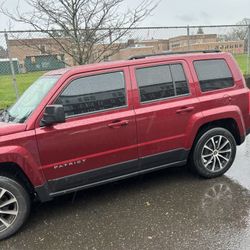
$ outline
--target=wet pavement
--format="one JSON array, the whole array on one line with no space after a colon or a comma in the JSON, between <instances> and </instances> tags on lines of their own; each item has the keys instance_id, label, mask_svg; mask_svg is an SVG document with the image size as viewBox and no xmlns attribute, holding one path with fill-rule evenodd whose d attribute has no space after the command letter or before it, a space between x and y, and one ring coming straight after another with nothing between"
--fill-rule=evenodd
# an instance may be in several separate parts
<instances>
[{"instance_id":1,"label":"wet pavement","mask_svg":"<svg viewBox=\"0 0 250 250\"><path fill-rule=\"evenodd\" d=\"M34 204L30 218L20 232L11 238L0 243L0 249L24 250L47 249L59 250L70 249L103 249L107 250L134 249L190 249L194 250L215 249L239 250L250 249L250 135L246 142L238 148L237 157L233 166L225 176L215 179L205 180L192 175L185 168L169 169L155 173L146 175L61 197L51 202L42 204L38 203Z\"/></svg>"}]
</instances>

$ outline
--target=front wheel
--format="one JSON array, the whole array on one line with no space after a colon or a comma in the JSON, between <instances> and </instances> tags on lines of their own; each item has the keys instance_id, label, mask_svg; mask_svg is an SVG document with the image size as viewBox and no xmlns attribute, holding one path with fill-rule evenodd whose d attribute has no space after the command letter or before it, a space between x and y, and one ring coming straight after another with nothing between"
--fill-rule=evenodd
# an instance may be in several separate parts
<instances>
[{"instance_id":1,"label":"front wheel","mask_svg":"<svg viewBox=\"0 0 250 250\"><path fill-rule=\"evenodd\" d=\"M4 239L16 233L19 229L24 223L29 214L30 208L30 198L27 192L23 186L13 179L4 176L0 176L0 240Z\"/></svg>"},{"instance_id":2,"label":"front wheel","mask_svg":"<svg viewBox=\"0 0 250 250\"><path fill-rule=\"evenodd\" d=\"M232 134L227 130L223 128L214 128L209 130L199 137L192 151L191 156L191 164L193 169L201 176L207 178L211 178L220 176L226 172L232 165L234 161L236 153L236 142Z\"/></svg>"}]
</instances>

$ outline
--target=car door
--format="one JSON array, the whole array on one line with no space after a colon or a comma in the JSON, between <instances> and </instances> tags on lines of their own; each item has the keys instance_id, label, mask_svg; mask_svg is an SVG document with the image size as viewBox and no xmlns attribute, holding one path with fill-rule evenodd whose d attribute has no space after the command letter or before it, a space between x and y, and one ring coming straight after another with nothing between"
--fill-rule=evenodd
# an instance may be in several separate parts
<instances>
[{"instance_id":1,"label":"car door","mask_svg":"<svg viewBox=\"0 0 250 250\"><path fill-rule=\"evenodd\" d=\"M56 104L62 104L64 108L66 116L66 122L49 127L36 127L36 134L37 142L40 154L41 164L44 174L49 183L49 188L53 192L101 181L121 175L129 173L136 170L138 158L135 116L132 104L130 79L128 69L125 67L74 76L67 81L63 90L49 103Z\"/></svg>"},{"instance_id":2,"label":"car door","mask_svg":"<svg viewBox=\"0 0 250 250\"><path fill-rule=\"evenodd\" d=\"M142 168L152 168L156 166L168 164L175 162L183 163L187 158L189 148L186 148L187 136L188 127L193 115L199 111L199 101L196 96L192 78L189 71L188 64L184 61L180 60L172 62L171 61L134 66L130 68L131 72L132 83L134 91L135 109L137 128L139 157Z\"/></svg>"}]
</instances>

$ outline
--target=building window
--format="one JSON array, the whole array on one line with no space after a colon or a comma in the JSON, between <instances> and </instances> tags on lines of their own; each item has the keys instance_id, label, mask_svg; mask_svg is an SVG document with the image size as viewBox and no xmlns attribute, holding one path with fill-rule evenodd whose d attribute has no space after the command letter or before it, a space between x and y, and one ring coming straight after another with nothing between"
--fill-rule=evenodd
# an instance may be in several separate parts
<instances>
[{"instance_id":1,"label":"building window","mask_svg":"<svg viewBox=\"0 0 250 250\"><path fill-rule=\"evenodd\" d=\"M45 45L40 45L40 50L41 54L46 54L46 49Z\"/></svg>"},{"instance_id":2,"label":"building window","mask_svg":"<svg viewBox=\"0 0 250 250\"><path fill-rule=\"evenodd\" d=\"M177 48L181 46L180 43L176 43L178 44L172 44L172 48Z\"/></svg>"},{"instance_id":3,"label":"building window","mask_svg":"<svg viewBox=\"0 0 250 250\"><path fill-rule=\"evenodd\" d=\"M234 81L231 73L227 64L224 60L220 59L218 60L206 60L196 61L195 60L194 65L199 81L202 92L204 92L216 90L231 87L234 85Z\"/></svg>"}]
</instances>

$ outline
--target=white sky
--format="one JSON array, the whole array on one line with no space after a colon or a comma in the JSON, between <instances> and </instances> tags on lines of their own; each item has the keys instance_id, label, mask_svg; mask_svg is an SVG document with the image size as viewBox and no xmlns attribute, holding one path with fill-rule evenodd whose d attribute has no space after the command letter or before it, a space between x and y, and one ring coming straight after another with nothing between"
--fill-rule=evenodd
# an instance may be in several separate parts
<instances>
[{"instance_id":1,"label":"white sky","mask_svg":"<svg viewBox=\"0 0 250 250\"><path fill-rule=\"evenodd\" d=\"M159 5L152 15L140 24L140 26L166 26L191 25L199 25L222 24L234 24L243 19L244 18L250 18L250 0L181 0L161 0ZM0 30L8 29L9 25L8 19L0 13ZM1 5L4 1L6 7L13 10L16 7L18 0L0 0ZM126 5L132 8L137 5L142 1L140 0L125 0L125 5ZM12 24L12 30L23 29L27 28L22 24ZM21 8L24 10L27 10L27 6L25 5L24 0L19 0Z\"/></svg>"}]
</instances>

